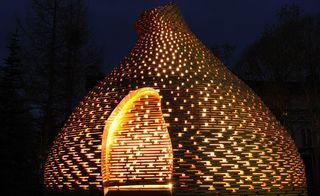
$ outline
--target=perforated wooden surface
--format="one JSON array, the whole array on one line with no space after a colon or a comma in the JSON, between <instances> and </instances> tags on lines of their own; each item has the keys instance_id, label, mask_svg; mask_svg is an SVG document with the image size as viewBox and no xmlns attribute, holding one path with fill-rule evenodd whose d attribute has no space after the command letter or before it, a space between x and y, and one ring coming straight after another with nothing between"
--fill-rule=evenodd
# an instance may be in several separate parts
<instances>
[{"instance_id":1,"label":"perforated wooden surface","mask_svg":"<svg viewBox=\"0 0 320 196\"><path fill-rule=\"evenodd\" d=\"M306 183L303 163L291 137L257 95L244 83L227 69L196 37L188 28L175 5L170 4L165 6L146 11L135 24L138 34L138 40L132 51L125 57L121 64L87 95L75 110L57 138L51 151L45 169L45 184L48 189L103 190L101 167L102 138L104 127L112 111L131 90L147 87L158 89L161 97L161 104L163 116L169 132L173 150L173 172L172 181L174 194L211 194L215 193L232 194L261 194L274 193L285 194L289 193L297 195L306 193ZM139 156L130 151L133 156Z\"/></svg>"}]
</instances>

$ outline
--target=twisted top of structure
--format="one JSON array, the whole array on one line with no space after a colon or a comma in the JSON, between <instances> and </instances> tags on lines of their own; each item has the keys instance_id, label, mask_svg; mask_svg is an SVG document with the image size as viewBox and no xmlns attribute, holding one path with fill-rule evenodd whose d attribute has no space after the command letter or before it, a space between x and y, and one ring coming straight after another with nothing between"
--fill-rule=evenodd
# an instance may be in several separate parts
<instances>
[{"instance_id":1,"label":"twisted top of structure","mask_svg":"<svg viewBox=\"0 0 320 196\"><path fill-rule=\"evenodd\" d=\"M137 31L139 35L149 32L150 33L154 33L158 31L162 31L165 29L171 28L173 29L182 28L179 30L187 29L185 30L189 29L182 15L178 6L174 3L172 3L152 9L149 9L143 12L143 13L138 19L135 24L136 28L136 32Z\"/></svg>"}]
</instances>

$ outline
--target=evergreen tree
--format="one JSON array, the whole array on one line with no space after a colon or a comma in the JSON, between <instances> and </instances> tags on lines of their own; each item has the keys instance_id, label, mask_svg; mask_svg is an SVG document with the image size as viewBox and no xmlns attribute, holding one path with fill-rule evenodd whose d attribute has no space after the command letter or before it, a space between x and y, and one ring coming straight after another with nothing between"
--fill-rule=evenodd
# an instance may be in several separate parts
<instances>
[{"instance_id":1,"label":"evergreen tree","mask_svg":"<svg viewBox=\"0 0 320 196\"><path fill-rule=\"evenodd\" d=\"M37 144L38 133L33 124L34 120L24 96L21 63L21 54L18 37L18 31L11 34L8 46L9 54L5 61L5 66L1 67L0 88L0 103L1 135L1 139L0 143L1 147L1 160L4 173L3 174L5 184L4 188L9 190L12 195L16 195L20 193L32 194L36 194L39 187L38 180L39 176L39 172L37 152L38 147Z\"/></svg>"},{"instance_id":2,"label":"evergreen tree","mask_svg":"<svg viewBox=\"0 0 320 196\"><path fill-rule=\"evenodd\" d=\"M55 137L74 108L88 91L88 78L94 76L99 76L101 73L100 68L101 58L99 50L92 41L90 31L88 24L85 5L82 0L32 0L31 7L24 29L25 41L22 48L24 52L23 64L27 67L28 83L27 91L31 100L33 100L33 106L38 108L37 110L39 115L38 122L42 132L41 140L42 142L42 160L44 161L48 152L48 148L52 143Z\"/></svg>"}]
</instances>

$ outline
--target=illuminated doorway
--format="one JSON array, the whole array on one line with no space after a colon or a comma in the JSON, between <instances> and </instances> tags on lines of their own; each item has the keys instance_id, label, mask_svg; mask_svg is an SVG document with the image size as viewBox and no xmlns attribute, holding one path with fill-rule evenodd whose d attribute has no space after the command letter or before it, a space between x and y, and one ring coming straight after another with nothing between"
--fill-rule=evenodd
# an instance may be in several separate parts
<instances>
[{"instance_id":1,"label":"illuminated doorway","mask_svg":"<svg viewBox=\"0 0 320 196\"><path fill-rule=\"evenodd\" d=\"M171 181L173 166L173 158L171 141L162 113L160 103L160 97L156 89L150 88L141 88L130 92L118 105L113 111L106 123L103 135L102 144L102 174L104 189L104 194L113 191L171 191Z\"/></svg>"}]
</instances>

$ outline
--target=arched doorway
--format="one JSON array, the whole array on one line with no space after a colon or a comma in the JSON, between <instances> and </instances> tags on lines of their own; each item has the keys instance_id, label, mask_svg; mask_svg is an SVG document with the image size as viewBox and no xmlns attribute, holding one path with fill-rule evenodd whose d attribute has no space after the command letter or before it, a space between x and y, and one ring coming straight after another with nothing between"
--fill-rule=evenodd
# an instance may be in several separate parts
<instances>
[{"instance_id":1,"label":"arched doorway","mask_svg":"<svg viewBox=\"0 0 320 196\"><path fill-rule=\"evenodd\" d=\"M171 186L170 181L172 176L173 164L172 144L170 138L162 113L160 103L160 97L157 91L152 88L141 88L130 92L118 105L113 111L106 123L104 130L102 142L102 175L105 194L112 191L171 191Z\"/></svg>"}]
</instances>

